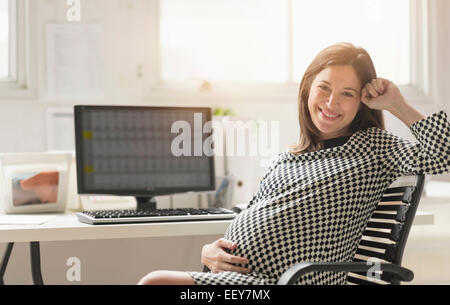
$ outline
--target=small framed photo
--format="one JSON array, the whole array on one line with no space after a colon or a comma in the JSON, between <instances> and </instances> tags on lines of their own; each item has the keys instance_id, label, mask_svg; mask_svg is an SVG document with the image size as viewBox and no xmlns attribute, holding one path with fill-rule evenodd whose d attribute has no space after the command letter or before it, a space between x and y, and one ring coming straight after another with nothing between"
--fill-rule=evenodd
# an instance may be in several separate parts
<instances>
[{"instance_id":1,"label":"small framed photo","mask_svg":"<svg viewBox=\"0 0 450 305\"><path fill-rule=\"evenodd\" d=\"M4 212L10 214L25 213L64 212L66 208L68 184L72 158L72 153L21 153L19 154L0 154L0 185L1 201Z\"/></svg>"}]
</instances>

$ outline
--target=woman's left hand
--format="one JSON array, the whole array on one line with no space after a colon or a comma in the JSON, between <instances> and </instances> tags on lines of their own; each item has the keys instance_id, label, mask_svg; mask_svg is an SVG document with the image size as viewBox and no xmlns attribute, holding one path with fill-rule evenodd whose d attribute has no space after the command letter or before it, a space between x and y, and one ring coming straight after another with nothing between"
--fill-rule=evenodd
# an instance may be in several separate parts
<instances>
[{"instance_id":1,"label":"woman's left hand","mask_svg":"<svg viewBox=\"0 0 450 305\"><path fill-rule=\"evenodd\" d=\"M405 102L405 100L397 86L392 82L386 79L381 78L377 78L366 84L363 88L361 92L361 98L362 102L372 109L381 110L390 110L395 107L400 103Z\"/></svg>"}]
</instances>

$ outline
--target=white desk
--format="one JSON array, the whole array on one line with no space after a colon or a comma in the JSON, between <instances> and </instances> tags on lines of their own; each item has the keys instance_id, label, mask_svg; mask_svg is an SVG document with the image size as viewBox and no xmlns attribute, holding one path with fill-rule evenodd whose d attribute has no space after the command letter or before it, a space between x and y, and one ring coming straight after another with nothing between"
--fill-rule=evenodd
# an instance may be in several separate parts
<instances>
[{"instance_id":1,"label":"white desk","mask_svg":"<svg viewBox=\"0 0 450 305\"><path fill-rule=\"evenodd\" d=\"M43 284L41 272L40 255L40 247L39 242L44 241L90 240L95 239L106 239L129 238L185 236L216 235L224 234L232 220L204 221L182 222L150 223L126 224L102 225L92 225L80 223L74 214L56 214L56 217L41 225L0 225L0 243L8 243L8 245L0 265L0 284L3 284L3 276L6 269L13 246L15 242L30 242L30 248L31 264L33 280L34 284ZM415 217L413 225L420 225L433 224L434 220L434 216L432 213L418 212Z\"/></svg>"},{"instance_id":2,"label":"white desk","mask_svg":"<svg viewBox=\"0 0 450 305\"><path fill-rule=\"evenodd\" d=\"M101 239L131 238L152 237L192 236L224 234L232 220L180 222L152 223L124 224L102 225L92 225L80 223L74 214L56 214L57 216L48 222L41 225L0 225L0 243L17 242L48 241L84 240ZM417 212L413 225L429 225L434 223L434 214L425 212Z\"/></svg>"},{"instance_id":3,"label":"white desk","mask_svg":"<svg viewBox=\"0 0 450 305\"><path fill-rule=\"evenodd\" d=\"M56 217L41 225L0 225L0 243L8 243L2 262L0 264L0 284L3 284L3 277L15 242L30 242L31 267L32 271L33 283L38 284L43 284L40 259L40 241L47 241L87 240L98 239L106 239L152 237L192 236L224 234L232 220L203 221L181 222L151 223L124 224L104 225L92 225L80 223L74 214L55 214Z\"/></svg>"},{"instance_id":4,"label":"white desk","mask_svg":"<svg viewBox=\"0 0 450 305\"><path fill-rule=\"evenodd\" d=\"M156 223L120 224L104 225L92 225L80 223L74 214L60 214L43 225L0 225L0 243L15 242L48 241L84 240L101 239L131 238L152 237L191 236L224 234L231 220L205 221L176 222Z\"/></svg>"}]
</instances>

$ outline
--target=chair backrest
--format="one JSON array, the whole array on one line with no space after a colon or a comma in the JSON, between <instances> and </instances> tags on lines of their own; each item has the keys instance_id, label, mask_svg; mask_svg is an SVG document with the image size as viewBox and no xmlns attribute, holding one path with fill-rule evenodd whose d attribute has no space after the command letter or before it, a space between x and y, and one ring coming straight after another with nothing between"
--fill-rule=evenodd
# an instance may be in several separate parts
<instances>
[{"instance_id":1,"label":"chair backrest","mask_svg":"<svg viewBox=\"0 0 450 305\"><path fill-rule=\"evenodd\" d=\"M376 258L380 260L380 263L387 262L395 264L400 266L402 259L405 246L416 212L419 202L421 198L425 180L425 175L412 175L410 176L404 176L395 181L386 191L376 209L372 214L358 247L354 261L367 262L369 258ZM348 284L398 284L401 282L390 274L385 273L380 275L380 281L367 277L365 273L349 273L347 277Z\"/></svg>"}]
</instances>

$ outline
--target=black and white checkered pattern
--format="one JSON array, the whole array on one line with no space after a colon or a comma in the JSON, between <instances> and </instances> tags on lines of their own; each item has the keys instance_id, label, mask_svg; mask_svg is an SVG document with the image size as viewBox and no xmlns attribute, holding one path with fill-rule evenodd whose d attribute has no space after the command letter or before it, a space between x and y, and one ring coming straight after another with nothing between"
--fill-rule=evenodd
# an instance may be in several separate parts
<instances>
[{"instance_id":1,"label":"black and white checkered pattern","mask_svg":"<svg viewBox=\"0 0 450 305\"><path fill-rule=\"evenodd\" d=\"M234 272L209 273L199 272L188 272L197 284L275 284L283 272L293 265L300 262L343 262L352 261L364 229L385 190L399 177L406 174L438 174L450 172L450 125L445 112L441 111L413 124L410 129L419 142L414 143L400 138L387 131L375 127L355 132L344 145L300 155L294 155L287 152L280 153L261 181L258 191L252 199L247 209L237 216L226 231L224 238L237 242L238 248L231 254L247 257L250 264L244 265L253 271L247 275ZM346 274L329 272L323 273L315 272L305 276L299 280L298 284L346 284Z\"/></svg>"}]
</instances>

